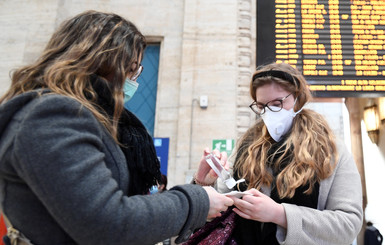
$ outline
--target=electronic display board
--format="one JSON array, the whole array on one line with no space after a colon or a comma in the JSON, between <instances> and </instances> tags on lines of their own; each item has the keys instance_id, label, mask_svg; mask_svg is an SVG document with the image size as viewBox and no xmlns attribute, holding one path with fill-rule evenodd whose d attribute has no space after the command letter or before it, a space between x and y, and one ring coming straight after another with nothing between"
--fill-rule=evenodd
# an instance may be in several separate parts
<instances>
[{"instance_id":1,"label":"electronic display board","mask_svg":"<svg viewBox=\"0 0 385 245\"><path fill-rule=\"evenodd\" d=\"M279 62L286 62L296 67L303 72L315 96L324 97L342 97L361 96L370 97L385 96L385 1L361 0L257 0L257 66L274 61Z\"/></svg>"}]
</instances>

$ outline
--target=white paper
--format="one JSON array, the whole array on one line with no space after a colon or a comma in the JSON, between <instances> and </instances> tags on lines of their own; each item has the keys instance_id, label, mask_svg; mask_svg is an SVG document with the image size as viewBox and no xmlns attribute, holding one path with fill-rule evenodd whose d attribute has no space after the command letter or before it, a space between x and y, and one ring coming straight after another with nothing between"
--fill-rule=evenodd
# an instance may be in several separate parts
<instances>
[{"instance_id":1,"label":"white paper","mask_svg":"<svg viewBox=\"0 0 385 245\"><path fill-rule=\"evenodd\" d=\"M228 196L233 196L239 198L243 197L245 195L252 195L252 194L247 192L231 191L232 192L224 193L223 194L223 195Z\"/></svg>"}]
</instances>

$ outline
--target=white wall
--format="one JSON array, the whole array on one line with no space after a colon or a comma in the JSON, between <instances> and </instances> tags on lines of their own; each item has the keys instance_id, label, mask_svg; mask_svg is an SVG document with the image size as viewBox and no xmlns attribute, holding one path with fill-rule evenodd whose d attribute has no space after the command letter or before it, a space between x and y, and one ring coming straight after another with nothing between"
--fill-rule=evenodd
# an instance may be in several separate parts
<instances>
[{"instance_id":1,"label":"white wall","mask_svg":"<svg viewBox=\"0 0 385 245\"><path fill-rule=\"evenodd\" d=\"M384 175L385 171L385 161L383 153L381 153L380 148L376 144L372 143L366 131L365 126L363 120L361 124L362 134L362 140L364 148L364 162L367 193L367 201L368 201L365 214L366 221L371 221L377 229L379 229L382 235L385 236L385 190L384 192L385 184L385 179ZM385 143L381 140L385 139L383 136L379 143ZM384 133L383 129L381 133Z\"/></svg>"}]
</instances>

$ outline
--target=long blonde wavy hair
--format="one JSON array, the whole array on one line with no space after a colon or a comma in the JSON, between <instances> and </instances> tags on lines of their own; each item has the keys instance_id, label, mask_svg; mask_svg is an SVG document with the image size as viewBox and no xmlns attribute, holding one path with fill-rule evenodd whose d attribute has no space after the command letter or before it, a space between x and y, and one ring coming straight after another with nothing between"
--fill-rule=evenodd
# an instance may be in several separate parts
<instances>
[{"instance_id":1,"label":"long blonde wavy hair","mask_svg":"<svg viewBox=\"0 0 385 245\"><path fill-rule=\"evenodd\" d=\"M118 120L123 110L123 88L124 80L131 71L133 63L140 63L140 58L146 47L146 40L133 23L115 14L105 13L94 11L86 11L62 23L53 35L39 58L33 63L12 72L12 81L10 89L0 99L0 104L19 94L40 88L47 88L54 93L65 95L78 101L92 112L95 116L106 128L117 142L117 130ZM93 73L99 76L109 85L114 102L114 113L112 119L99 111L96 102L96 93L90 84L90 77Z\"/></svg>"},{"instance_id":2,"label":"long blonde wavy hair","mask_svg":"<svg viewBox=\"0 0 385 245\"><path fill-rule=\"evenodd\" d=\"M270 167L278 171L275 181L275 185L280 198L288 197L289 198L293 197L297 188L301 186L309 186L304 193L308 194L312 193L315 183L330 176L334 168L337 157L337 153L334 134L323 117L319 114L309 109L304 109L295 116L291 131L282 144L275 152L270 152L274 141L270 136L261 118L257 119L256 123L246 132L237 144L237 153L236 160L234 164L234 170L239 176L237 177L246 179L249 188L255 188L259 189L263 186L272 186L274 179L267 163L277 155L276 159ZM301 109L312 97L304 77L298 70L287 64L283 63L274 63L258 68L253 76L258 78L251 81L250 86L250 93L253 100L257 101L256 94L256 90L260 87L267 84L274 83L278 84L293 95L297 99L294 107L295 112ZM274 70L286 72L293 78L291 82L284 79L270 76L257 77L258 73ZM284 161L288 161L287 166L280 165Z\"/></svg>"}]
</instances>

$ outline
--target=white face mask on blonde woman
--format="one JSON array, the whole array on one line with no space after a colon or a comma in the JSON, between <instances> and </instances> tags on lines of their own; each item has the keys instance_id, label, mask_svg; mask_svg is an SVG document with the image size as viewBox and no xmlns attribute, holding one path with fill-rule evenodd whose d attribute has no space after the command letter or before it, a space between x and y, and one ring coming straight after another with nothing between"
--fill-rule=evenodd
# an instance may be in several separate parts
<instances>
[{"instance_id":1,"label":"white face mask on blonde woman","mask_svg":"<svg viewBox=\"0 0 385 245\"><path fill-rule=\"evenodd\" d=\"M276 142L280 141L285 134L291 129L294 117L299 113L302 109L296 112L293 110L296 100L293 95L293 94L287 91L277 84L273 83L261 86L257 89L256 93L258 101L252 109L261 116L267 128L270 135Z\"/></svg>"},{"instance_id":2,"label":"white face mask on blonde woman","mask_svg":"<svg viewBox=\"0 0 385 245\"><path fill-rule=\"evenodd\" d=\"M291 129L294 117L299 113L302 109L296 112L294 112L292 107L290 110L282 109L279 108L281 107L274 107L273 110L280 110L278 111L272 111L268 109L261 116L266 126L271 137L277 142L279 142L286 133Z\"/></svg>"}]
</instances>

